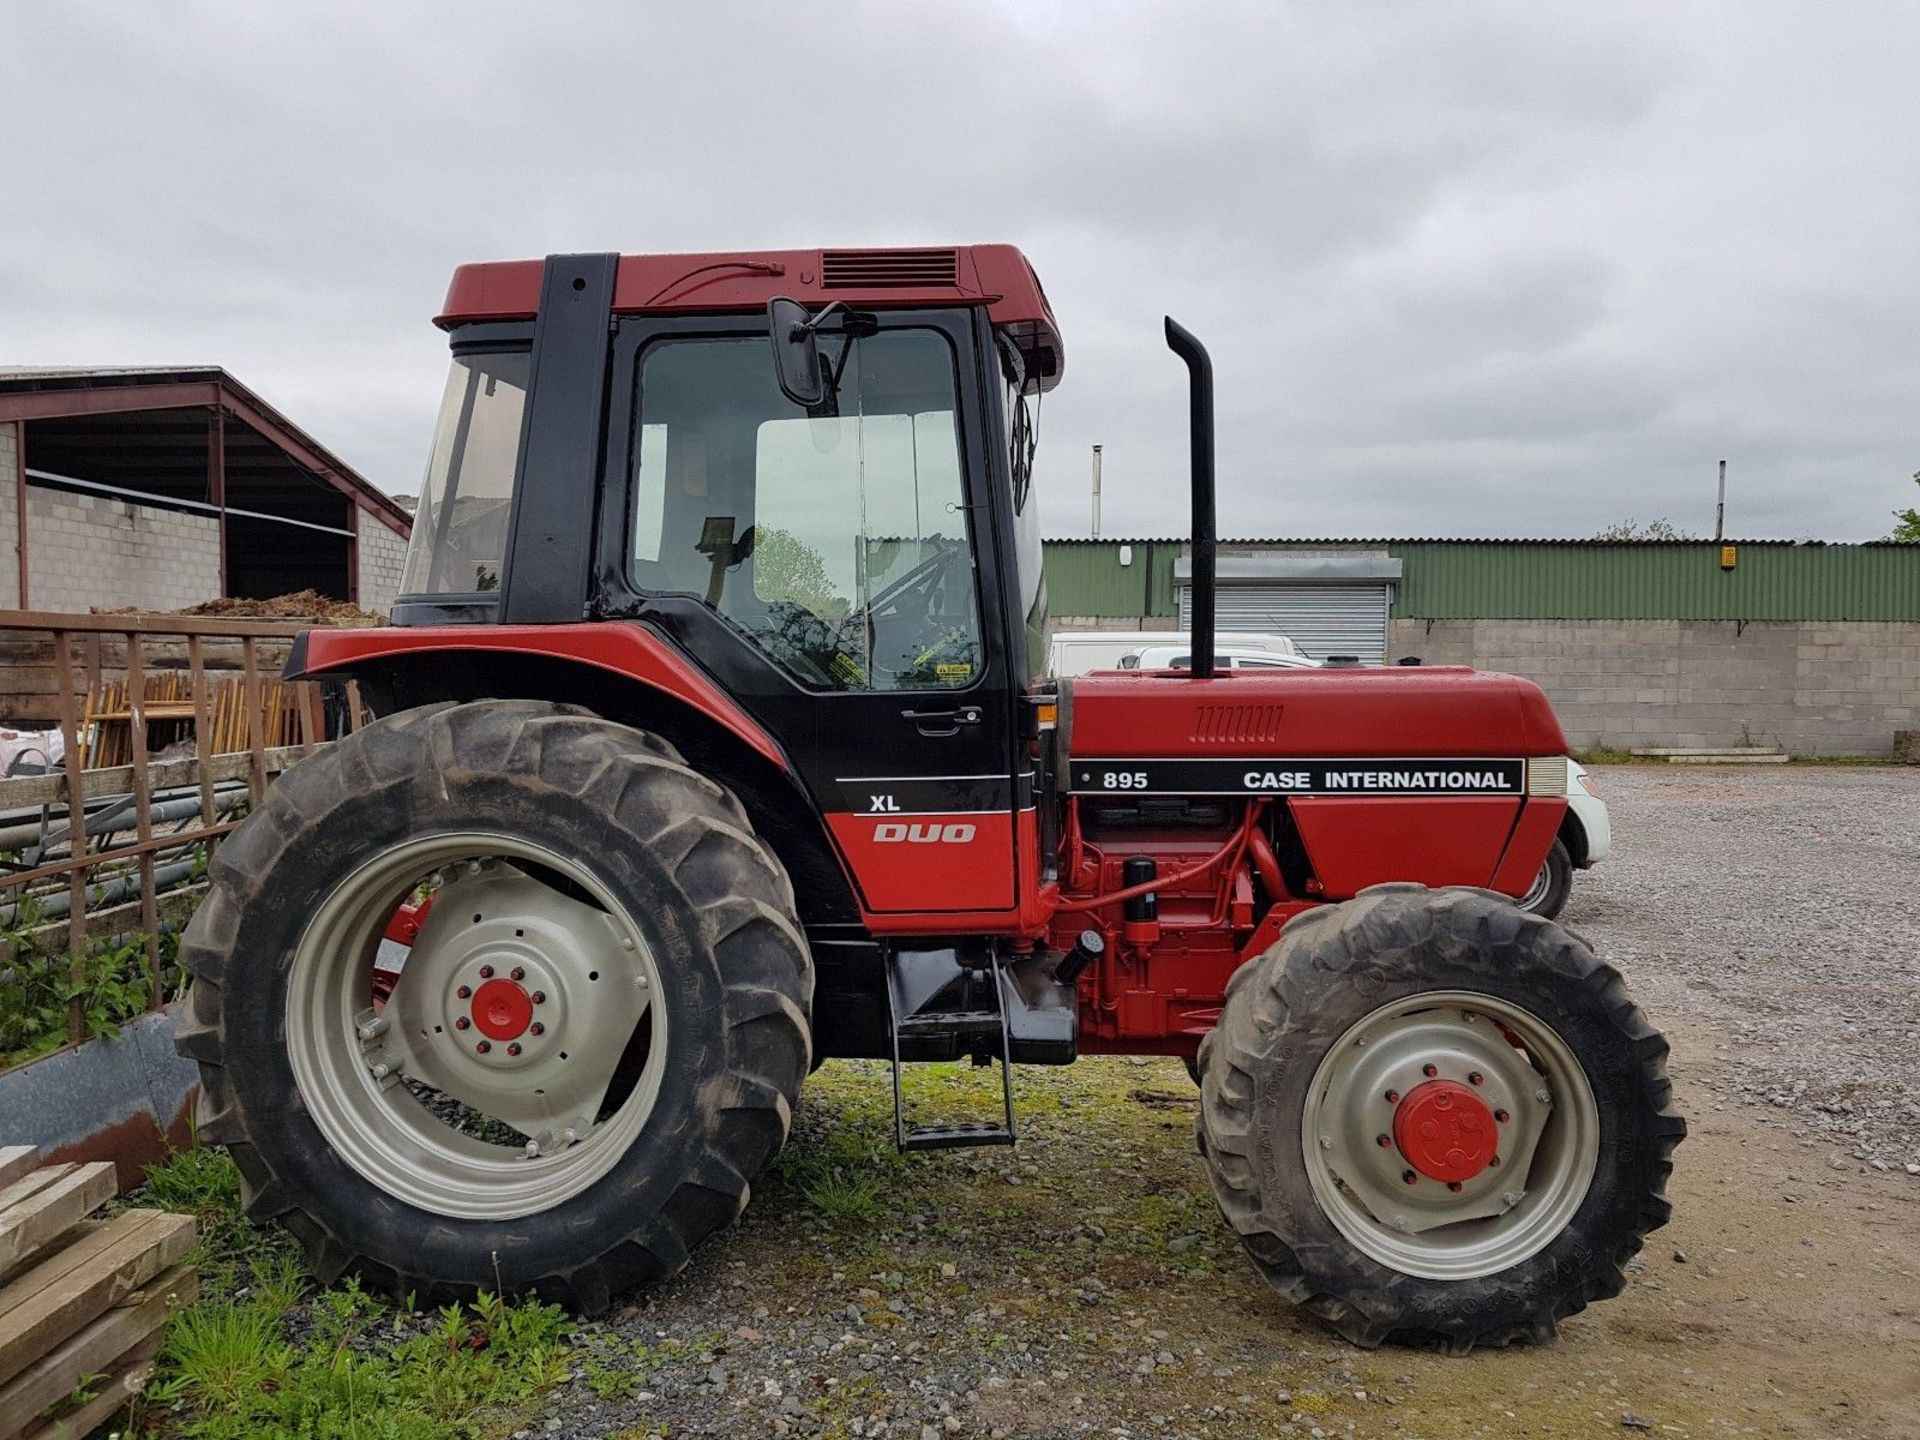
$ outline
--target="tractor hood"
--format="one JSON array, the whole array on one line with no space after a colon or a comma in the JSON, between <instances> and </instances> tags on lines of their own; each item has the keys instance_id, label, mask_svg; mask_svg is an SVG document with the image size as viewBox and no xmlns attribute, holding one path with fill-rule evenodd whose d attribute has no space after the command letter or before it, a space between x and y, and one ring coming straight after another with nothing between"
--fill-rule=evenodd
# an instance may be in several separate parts
<instances>
[{"instance_id":1,"label":"tractor hood","mask_svg":"<svg viewBox=\"0 0 1920 1440\"><path fill-rule=\"evenodd\" d=\"M1566 755L1566 740L1546 696L1536 684L1518 677L1457 666L1224 671L1200 680L1182 671L1100 671L1073 680L1066 715L1070 759L1164 758L1169 759L1522 759Z\"/></svg>"}]
</instances>

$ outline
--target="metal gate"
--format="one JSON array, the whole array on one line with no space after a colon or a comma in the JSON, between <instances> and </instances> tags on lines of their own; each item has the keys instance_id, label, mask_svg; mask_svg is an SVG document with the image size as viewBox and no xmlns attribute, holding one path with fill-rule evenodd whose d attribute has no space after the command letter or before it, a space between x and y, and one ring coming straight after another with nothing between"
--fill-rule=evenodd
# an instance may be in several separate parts
<instances>
[{"instance_id":1,"label":"metal gate","mask_svg":"<svg viewBox=\"0 0 1920 1440\"><path fill-rule=\"evenodd\" d=\"M1235 582L1228 580L1217 585L1216 627L1219 632L1244 631L1277 632L1289 636L1303 653L1322 660L1334 655L1352 656L1367 664L1383 664L1387 647L1391 586L1380 582L1341 583L1320 581L1302 582L1274 581ZM1181 629L1191 629L1191 585L1182 582L1177 589Z\"/></svg>"}]
</instances>

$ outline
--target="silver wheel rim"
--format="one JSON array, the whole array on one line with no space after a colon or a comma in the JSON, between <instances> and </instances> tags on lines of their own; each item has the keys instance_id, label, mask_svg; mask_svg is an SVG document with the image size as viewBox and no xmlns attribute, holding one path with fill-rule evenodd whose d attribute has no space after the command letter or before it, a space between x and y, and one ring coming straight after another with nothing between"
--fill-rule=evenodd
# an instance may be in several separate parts
<instances>
[{"instance_id":1,"label":"silver wheel rim","mask_svg":"<svg viewBox=\"0 0 1920 1440\"><path fill-rule=\"evenodd\" d=\"M554 1208L603 1179L639 1136L658 1099L668 1042L660 972L646 941L600 879L579 862L517 837L463 831L416 837L365 862L319 903L301 936L290 967L285 1033L292 1070L306 1108L332 1148L358 1173L390 1195L428 1212L462 1219L511 1219ZM376 950L397 906L424 881L434 885L432 906L385 1006L374 1005L370 987ZM646 1044L638 1074L612 1113L599 1112L630 1041Z\"/></svg>"},{"instance_id":2,"label":"silver wheel rim","mask_svg":"<svg viewBox=\"0 0 1920 1440\"><path fill-rule=\"evenodd\" d=\"M1521 908L1531 911L1536 910L1546 897L1552 885L1552 874L1551 861L1544 862L1531 886L1518 902Z\"/></svg>"},{"instance_id":3,"label":"silver wheel rim","mask_svg":"<svg viewBox=\"0 0 1920 1440\"><path fill-rule=\"evenodd\" d=\"M1371 1259L1403 1273L1442 1281L1495 1275L1537 1254L1563 1231L1588 1193L1599 1159L1599 1113L1590 1085L1571 1049L1552 1028L1525 1008L1484 993L1451 991L1418 994L1380 1006L1348 1029L1323 1058L1313 1077L1303 1112L1303 1154L1315 1199L1339 1232ZM1466 1135L1468 1150L1489 1122L1494 1161L1450 1183L1426 1172L1434 1151ZM1427 1107L1445 1095L1460 1128L1439 1142L1420 1140L1421 1086L1428 1086Z\"/></svg>"}]
</instances>

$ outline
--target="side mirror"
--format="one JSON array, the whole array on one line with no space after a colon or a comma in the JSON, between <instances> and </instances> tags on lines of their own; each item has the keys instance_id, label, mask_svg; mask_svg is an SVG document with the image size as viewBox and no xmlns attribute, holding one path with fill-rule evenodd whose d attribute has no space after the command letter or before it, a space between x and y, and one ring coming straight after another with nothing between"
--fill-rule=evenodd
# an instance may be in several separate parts
<instances>
[{"instance_id":1,"label":"side mirror","mask_svg":"<svg viewBox=\"0 0 1920 1440\"><path fill-rule=\"evenodd\" d=\"M776 377L782 393L796 405L810 409L820 406L827 397L827 384L822 374L815 336L816 320L800 302L779 296L768 304L768 323Z\"/></svg>"}]
</instances>

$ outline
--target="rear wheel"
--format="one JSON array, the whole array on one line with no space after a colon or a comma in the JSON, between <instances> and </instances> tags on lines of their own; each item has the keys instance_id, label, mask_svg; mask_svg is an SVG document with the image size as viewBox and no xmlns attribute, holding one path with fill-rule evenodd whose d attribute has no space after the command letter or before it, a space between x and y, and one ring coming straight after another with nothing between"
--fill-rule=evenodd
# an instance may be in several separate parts
<instances>
[{"instance_id":1,"label":"rear wheel","mask_svg":"<svg viewBox=\"0 0 1920 1440\"><path fill-rule=\"evenodd\" d=\"M1390 885L1298 917L1277 945L1236 974L1219 1025L1202 1045L1203 1103L1197 1134L1222 1211L1274 1286L1362 1345L1394 1338L1452 1349L1550 1337L1559 1319L1622 1289L1624 1263L1669 1215L1663 1189L1685 1124L1672 1110L1664 1041L1647 1023L1617 976L1574 936L1489 892Z\"/></svg>"},{"instance_id":2,"label":"rear wheel","mask_svg":"<svg viewBox=\"0 0 1920 1440\"><path fill-rule=\"evenodd\" d=\"M735 1216L783 1141L808 1059L812 970L785 875L729 793L690 770L664 741L565 706L492 701L411 711L385 719L295 767L223 847L182 953L195 977L178 1043L203 1069L202 1136L228 1145L243 1174L250 1215L279 1219L300 1238L323 1279L351 1268L385 1288L431 1295L527 1289L593 1309L626 1285L678 1270L694 1243ZM409 950L375 960L397 906L426 911Z\"/></svg>"}]
</instances>

